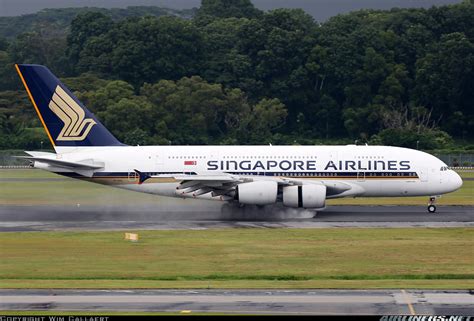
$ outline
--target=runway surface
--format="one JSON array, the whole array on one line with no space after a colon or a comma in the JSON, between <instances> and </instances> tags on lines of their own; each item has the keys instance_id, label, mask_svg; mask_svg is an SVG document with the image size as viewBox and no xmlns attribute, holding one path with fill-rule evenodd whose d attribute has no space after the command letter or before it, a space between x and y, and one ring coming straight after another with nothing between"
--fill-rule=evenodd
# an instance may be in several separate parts
<instances>
[{"instance_id":1,"label":"runway surface","mask_svg":"<svg viewBox=\"0 0 474 321\"><path fill-rule=\"evenodd\" d=\"M156 229L197 229L220 228L300 228L357 227L474 227L474 206L439 206L436 214L428 214L424 206L332 206L314 216L316 212L275 207L260 209L254 207L238 208L234 206L217 204L213 202L198 202L194 205L189 202L159 203L155 206L135 204L128 206L86 206L82 205L56 206L45 205L25 206L0 206L0 231L90 230Z\"/></svg>"},{"instance_id":2,"label":"runway surface","mask_svg":"<svg viewBox=\"0 0 474 321\"><path fill-rule=\"evenodd\" d=\"M474 315L474 295L468 291L451 290L447 291L417 290L261 290L95 290L0 290L0 310L13 310L120 311L204 312L275 314L318 314L322 315L339 314L353 314L376 315L391 314Z\"/></svg>"}]
</instances>

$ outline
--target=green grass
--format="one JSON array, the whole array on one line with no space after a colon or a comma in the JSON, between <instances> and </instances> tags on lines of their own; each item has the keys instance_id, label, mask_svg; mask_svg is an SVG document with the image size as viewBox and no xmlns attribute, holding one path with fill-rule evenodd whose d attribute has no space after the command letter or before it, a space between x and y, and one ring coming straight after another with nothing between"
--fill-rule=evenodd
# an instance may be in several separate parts
<instances>
[{"instance_id":1,"label":"green grass","mask_svg":"<svg viewBox=\"0 0 474 321\"><path fill-rule=\"evenodd\" d=\"M459 171L458 173L463 179L467 178L472 179L474 179L474 171Z\"/></svg>"},{"instance_id":2,"label":"green grass","mask_svg":"<svg viewBox=\"0 0 474 321\"><path fill-rule=\"evenodd\" d=\"M357 280L337 280L331 279L296 281L226 280L190 281L183 280L169 281L143 280L66 280L44 279L39 280L33 279L9 279L0 281L0 288L10 288L29 289L34 288L43 289L47 288L62 289L80 288L81 289L126 289L317 289L397 289L401 288L446 289L474 289L474 280L456 279L435 279L431 280L401 279Z\"/></svg>"},{"instance_id":3,"label":"green grass","mask_svg":"<svg viewBox=\"0 0 474 321\"><path fill-rule=\"evenodd\" d=\"M124 241L122 232L8 232L0 233L0 288L62 288L66 287L81 288L309 288L474 288L474 257L473 252L474 228L414 229L345 229L251 229L148 231L139 231L140 241L136 243Z\"/></svg>"},{"instance_id":4,"label":"green grass","mask_svg":"<svg viewBox=\"0 0 474 321\"><path fill-rule=\"evenodd\" d=\"M138 193L62 177L58 175L43 171L32 170L0 170L0 179L13 178L27 179L32 178L36 179L43 178L55 179L51 181L12 181L4 183L0 191L0 204L20 205L39 205L43 204L64 205L74 205L78 204L88 205L101 204L105 202L117 205L129 205L135 203L156 205L161 201L170 201L170 199L148 194ZM392 197L390 198L349 198L328 200L328 205L425 205L428 197ZM439 205L474 205L474 180L466 180L460 190L443 196L437 201ZM474 178L474 172L459 172L463 178ZM192 202L182 202L186 206L193 206ZM178 199L174 201L182 201Z\"/></svg>"},{"instance_id":5,"label":"green grass","mask_svg":"<svg viewBox=\"0 0 474 321\"><path fill-rule=\"evenodd\" d=\"M74 179L68 178L48 172L40 170L29 169L27 170L0 170L0 179L6 179L13 178L24 179L25 181L10 181L2 184L7 187L0 188L0 205L39 205L43 204L56 205L78 204L89 205L108 203L128 205L137 202L142 204L151 203L155 204L160 198L154 195L133 192ZM27 181L28 178L37 179L45 178L53 180L45 181Z\"/></svg>"}]
</instances>

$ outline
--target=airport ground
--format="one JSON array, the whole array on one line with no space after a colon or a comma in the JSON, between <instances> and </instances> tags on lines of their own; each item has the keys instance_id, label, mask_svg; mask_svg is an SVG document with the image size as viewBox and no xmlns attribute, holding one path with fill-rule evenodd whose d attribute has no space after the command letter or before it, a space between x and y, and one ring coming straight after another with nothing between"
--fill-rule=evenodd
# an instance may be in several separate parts
<instances>
[{"instance_id":1,"label":"airport ground","mask_svg":"<svg viewBox=\"0 0 474 321\"><path fill-rule=\"evenodd\" d=\"M105 314L124 313L169 314L286 314L293 315L316 314L329 315L333 314L394 315L472 315L474 311L472 304L472 294L464 290L448 291L417 290L272 290L110 290L0 290L0 309L13 309L2 311L2 314L19 314L15 310L21 309L28 310L28 314L67 315L87 314L99 315L105 311L112 311Z\"/></svg>"},{"instance_id":2,"label":"airport ground","mask_svg":"<svg viewBox=\"0 0 474 321\"><path fill-rule=\"evenodd\" d=\"M474 285L474 172L463 172L464 185L461 190L441 198L438 214L426 214L426 198L400 199L352 199L331 201L334 206L312 218L312 213L283 212L271 219L271 212L253 211L237 215L232 208L222 211L222 206L213 202L170 200L67 179L36 170L0 171L0 182L5 188L0 189L0 276L0 288L6 289L111 289L192 289L198 293L214 289L328 289L354 289L345 294L355 303L367 298L366 313L411 313L408 305L396 306L397 299L404 290L414 306L419 303L418 313L453 312L474 313L470 304L452 302L452 311L448 299L438 295L448 289L459 291L459 296L470 302ZM244 307L233 312L246 313L265 313L264 307L284 307L289 311L312 313L323 303L330 306L326 297L334 294L318 290L311 306L302 307L283 298L268 305L249 305L238 303L253 298L254 294L238 295L222 306L214 306L184 297L174 296L177 301L153 311L179 312L181 307L207 313L231 311L237 306ZM28 293L34 297L27 310L74 309L75 304L40 305L46 299L43 292ZM124 232L137 232L140 238L138 242L124 241ZM334 299L333 311L341 311L344 301ZM147 305L129 308L134 311L151 311ZM110 311L112 305L105 303L99 311ZM366 292L362 295L355 289L370 289L378 293ZM195 305L179 305L180 300L189 300ZM12 290L17 298L26 290ZM10 292L2 292L0 301L8 297ZM17 310L10 304L0 310ZM437 298L432 305L426 297L433 297ZM353 308L351 313L363 311ZM265 291L257 293L265 296ZM372 206L377 203L385 206Z\"/></svg>"}]
</instances>

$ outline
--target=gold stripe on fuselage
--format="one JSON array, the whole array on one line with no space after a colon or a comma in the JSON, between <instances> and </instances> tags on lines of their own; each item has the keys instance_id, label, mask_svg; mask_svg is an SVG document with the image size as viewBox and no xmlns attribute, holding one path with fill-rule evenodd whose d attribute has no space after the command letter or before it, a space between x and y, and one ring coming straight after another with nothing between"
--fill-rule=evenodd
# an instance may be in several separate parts
<instances>
[{"instance_id":1,"label":"gold stripe on fuselage","mask_svg":"<svg viewBox=\"0 0 474 321\"><path fill-rule=\"evenodd\" d=\"M416 176L388 176L380 177L382 176L374 177L369 176L367 177L356 177L352 176L348 177L326 176L280 176L277 178L284 179L289 179L312 180L316 179L321 180L356 180L360 181L367 180L407 180L405 179L415 180L420 178ZM138 184L138 179L132 179L127 176L99 176L95 177L74 177L76 178L87 181L107 185L125 185ZM154 178L149 178L141 184L164 183L173 183L183 181L170 177L152 177ZM260 176L255 176L253 177L258 178ZM244 177L252 177L249 175Z\"/></svg>"}]
</instances>

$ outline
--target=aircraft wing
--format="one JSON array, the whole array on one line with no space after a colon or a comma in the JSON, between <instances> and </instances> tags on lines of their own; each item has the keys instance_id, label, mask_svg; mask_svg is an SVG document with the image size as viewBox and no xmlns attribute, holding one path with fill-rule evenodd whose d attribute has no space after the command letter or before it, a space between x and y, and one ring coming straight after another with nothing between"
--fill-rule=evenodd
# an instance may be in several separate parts
<instances>
[{"instance_id":1,"label":"aircraft wing","mask_svg":"<svg viewBox=\"0 0 474 321\"><path fill-rule=\"evenodd\" d=\"M195 196L212 193L212 196L232 196L237 185L250 182L264 180L270 180L275 181L282 186L313 184L325 185L327 190L327 197L337 197L342 194L345 196L356 195L361 192L360 188L353 184L331 180L315 180L288 178L284 177L260 176L247 176L224 173L214 174L180 174L168 176L180 181L178 188L178 193L185 194L191 194ZM152 177L164 177L162 176L149 176L137 170L134 170L139 176L139 184Z\"/></svg>"},{"instance_id":2,"label":"aircraft wing","mask_svg":"<svg viewBox=\"0 0 474 321\"><path fill-rule=\"evenodd\" d=\"M187 174L165 175L149 175L140 171L136 169L133 171L135 171L139 178L139 184L141 184L145 181L150 178L155 178L170 177L182 182L202 182L205 184L213 185L218 184L229 182L239 182L239 176L227 174L225 173L213 175L205 174Z\"/></svg>"}]
</instances>

